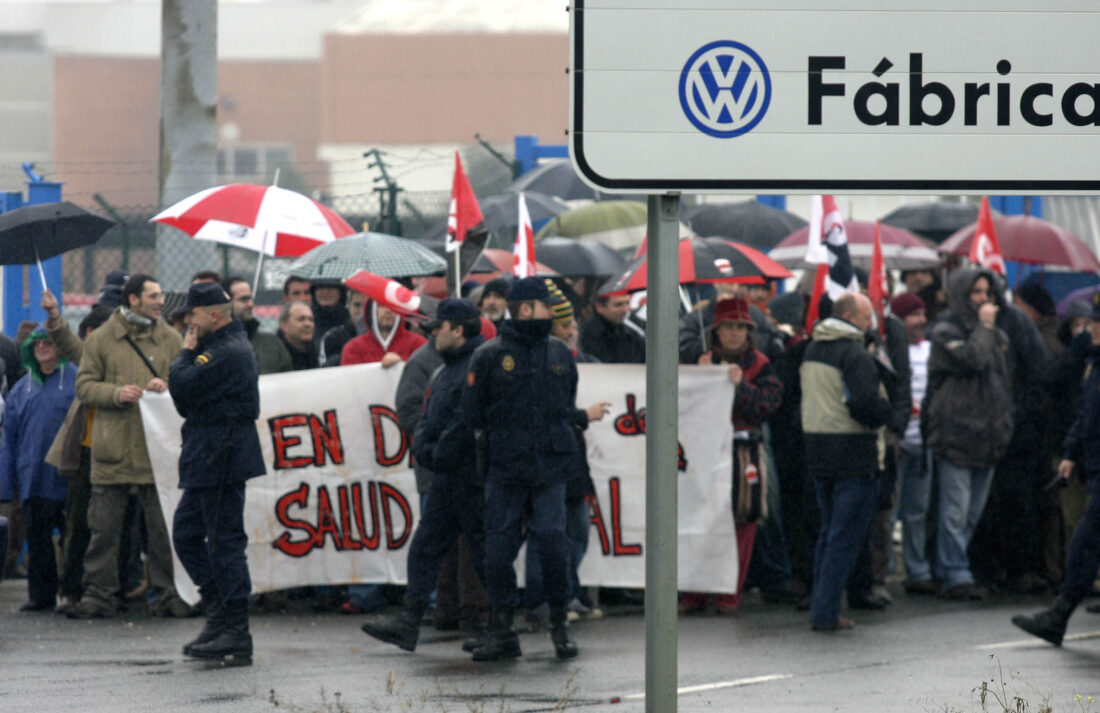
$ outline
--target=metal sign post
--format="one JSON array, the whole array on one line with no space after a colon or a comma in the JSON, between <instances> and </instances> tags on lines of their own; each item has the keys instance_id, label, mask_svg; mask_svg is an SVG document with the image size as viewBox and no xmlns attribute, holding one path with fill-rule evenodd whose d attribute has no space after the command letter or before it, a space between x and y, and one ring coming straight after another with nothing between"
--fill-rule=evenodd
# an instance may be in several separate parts
<instances>
[{"instance_id":1,"label":"metal sign post","mask_svg":"<svg viewBox=\"0 0 1100 713\"><path fill-rule=\"evenodd\" d=\"M677 706L677 538L678 516L677 468L678 398L678 327L679 323L678 274L679 194L648 196L648 226L646 362L646 579L645 602L646 643L646 712L651 713L675 711Z\"/></svg>"}]
</instances>

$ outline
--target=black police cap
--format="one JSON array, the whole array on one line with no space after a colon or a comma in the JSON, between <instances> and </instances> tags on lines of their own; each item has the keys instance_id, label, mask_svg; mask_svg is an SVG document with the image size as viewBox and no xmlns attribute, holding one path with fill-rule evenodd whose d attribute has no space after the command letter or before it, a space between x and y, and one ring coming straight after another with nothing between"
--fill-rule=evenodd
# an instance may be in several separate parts
<instances>
[{"instance_id":1,"label":"black police cap","mask_svg":"<svg viewBox=\"0 0 1100 713\"><path fill-rule=\"evenodd\" d=\"M196 307L216 306L230 303L230 298L221 285L215 282L205 282L191 285L187 295L187 300L183 308L188 311Z\"/></svg>"}]
</instances>

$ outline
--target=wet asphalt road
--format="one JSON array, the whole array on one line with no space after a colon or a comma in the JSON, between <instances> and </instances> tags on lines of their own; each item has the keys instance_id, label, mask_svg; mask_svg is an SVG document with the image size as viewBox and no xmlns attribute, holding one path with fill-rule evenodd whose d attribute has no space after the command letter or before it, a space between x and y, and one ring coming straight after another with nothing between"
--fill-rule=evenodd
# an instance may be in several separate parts
<instances>
[{"instance_id":1,"label":"wet asphalt road","mask_svg":"<svg viewBox=\"0 0 1100 713\"><path fill-rule=\"evenodd\" d=\"M299 612L255 616L252 621L257 656L252 667L223 668L184 659L179 647L201 628L200 620L154 619L139 611L110 620L72 621L51 613L20 613L25 581L0 583L0 713L163 711L295 712L392 711L404 713L443 711L485 712L570 710L615 713L644 712L644 618L637 607L612 609L604 618L575 624L581 655L567 663L556 660L547 634L522 635L523 658L500 664L475 664L460 649L460 637L425 628L415 655L368 639L358 628L364 617ZM1057 711L1085 711L1089 694L1097 699L1091 710L1100 709L1100 616L1079 611L1070 622L1071 639L1060 649L1028 638L1008 622L1012 614L1038 608L1045 598L1001 595L979 605L900 596L886 612L853 612L857 629L835 635L810 632L806 613L757 601L750 593L736 617L692 616L679 621L679 711L982 711L976 689L985 681L1027 701L1031 711L1046 701ZM1000 710L988 698L985 710Z\"/></svg>"}]
</instances>

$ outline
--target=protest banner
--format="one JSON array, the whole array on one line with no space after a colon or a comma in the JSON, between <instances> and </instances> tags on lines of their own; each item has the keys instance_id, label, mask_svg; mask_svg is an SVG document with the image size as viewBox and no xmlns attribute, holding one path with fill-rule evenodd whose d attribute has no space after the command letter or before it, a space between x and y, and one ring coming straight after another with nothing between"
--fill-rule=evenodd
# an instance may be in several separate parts
<instances>
[{"instance_id":1,"label":"protest banner","mask_svg":"<svg viewBox=\"0 0 1100 713\"><path fill-rule=\"evenodd\" d=\"M378 363L262 376L260 380L261 416L256 420L268 474L248 481L245 512L249 565L255 592L309 585L352 583L405 583L407 553L420 512L411 462L408 436L398 426L393 400L402 365L383 370ZM613 404L610 416L591 424L586 434L589 463L597 495L590 503L592 525L589 547L579 575L586 585L644 587L645 493L645 373L643 365L581 365L579 369L578 407L605 400ZM732 387L723 368L687 366L680 369L679 586L681 590L734 592L738 567L731 509ZM147 393L140 402L158 492L169 528L182 492L177 488L181 420L167 394ZM174 574L180 594L190 603L198 600L197 590L177 561Z\"/></svg>"}]
</instances>

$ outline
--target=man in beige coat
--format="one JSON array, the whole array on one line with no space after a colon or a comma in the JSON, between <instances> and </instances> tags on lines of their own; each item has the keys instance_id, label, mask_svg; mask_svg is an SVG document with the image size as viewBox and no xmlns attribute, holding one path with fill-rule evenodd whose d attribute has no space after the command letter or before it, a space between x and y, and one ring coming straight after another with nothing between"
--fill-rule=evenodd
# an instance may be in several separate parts
<instances>
[{"instance_id":1,"label":"man in beige coat","mask_svg":"<svg viewBox=\"0 0 1100 713\"><path fill-rule=\"evenodd\" d=\"M173 583L171 545L157 495L138 404L145 391L166 392L169 366L182 348L182 337L159 317L165 298L158 283L148 275L133 275L123 287L123 302L103 325L88 336L76 381L76 395L84 405L96 408L91 437L91 496L88 508L88 524L91 534L84 564L84 591L81 601L66 613L71 618L114 617L118 606L116 595L119 589L118 553L122 526L129 496L135 496L142 510L147 533L147 566L150 585L160 592L153 606L153 614L183 616L189 610L179 598Z\"/></svg>"}]
</instances>

